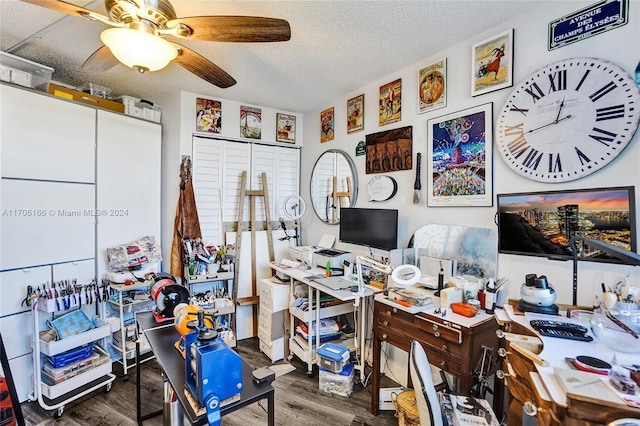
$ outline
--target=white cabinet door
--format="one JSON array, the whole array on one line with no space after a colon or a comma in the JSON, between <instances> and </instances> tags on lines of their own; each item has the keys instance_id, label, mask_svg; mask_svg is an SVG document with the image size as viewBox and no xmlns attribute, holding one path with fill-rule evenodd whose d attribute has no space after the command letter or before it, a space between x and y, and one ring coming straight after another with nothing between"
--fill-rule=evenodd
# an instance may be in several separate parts
<instances>
[{"instance_id":1,"label":"white cabinet door","mask_svg":"<svg viewBox=\"0 0 640 426\"><path fill-rule=\"evenodd\" d=\"M0 318L0 330L5 347L8 359L10 360L17 357L30 354L32 350L33 334L33 315L31 311Z\"/></svg>"},{"instance_id":2,"label":"white cabinet door","mask_svg":"<svg viewBox=\"0 0 640 426\"><path fill-rule=\"evenodd\" d=\"M12 372L18 398L21 403L26 401L29 399L29 395L33 390L33 376L34 372L33 370L32 355L28 354L9 360L10 367Z\"/></svg>"},{"instance_id":3,"label":"white cabinet door","mask_svg":"<svg viewBox=\"0 0 640 426\"><path fill-rule=\"evenodd\" d=\"M23 180L3 179L1 197L2 215L0 219L2 231L0 269L4 270L47 264L95 258L95 220L92 214L95 208L95 186L91 184L67 183Z\"/></svg>"},{"instance_id":4,"label":"white cabinet door","mask_svg":"<svg viewBox=\"0 0 640 426\"><path fill-rule=\"evenodd\" d=\"M159 245L161 228L161 125L105 111L98 111L97 164L97 210L98 214L97 241L97 266L99 279L107 270L106 248L127 243L147 235L154 236Z\"/></svg>"},{"instance_id":5,"label":"white cabinet door","mask_svg":"<svg viewBox=\"0 0 640 426\"><path fill-rule=\"evenodd\" d=\"M53 282L76 279L78 284L87 284L96 278L95 263L94 259L89 259L89 260L69 262L53 265Z\"/></svg>"},{"instance_id":6,"label":"white cabinet door","mask_svg":"<svg viewBox=\"0 0 640 426\"><path fill-rule=\"evenodd\" d=\"M94 182L95 147L95 131L96 109L68 102L52 97L5 85L0 85L0 97L2 105L0 109L0 138L2 145L1 167L2 177L22 178L74 182Z\"/></svg>"},{"instance_id":7,"label":"white cabinet door","mask_svg":"<svg viewBox=\"0 0 640 426\"><path fill-rule=\"evenodd\" d=\"M51 282L51 269L48 265L39 267L20 269L10 271L0 272L0 317L4 317L19 312L30 311L30 307L22 306L23 299L27 296L27 288L30 284L34 289L46 282ZM31 329L31 321L23 326L27 329ZM4 338L5 344L8 346L9 339Z\"/></svg>"}]
</instances>

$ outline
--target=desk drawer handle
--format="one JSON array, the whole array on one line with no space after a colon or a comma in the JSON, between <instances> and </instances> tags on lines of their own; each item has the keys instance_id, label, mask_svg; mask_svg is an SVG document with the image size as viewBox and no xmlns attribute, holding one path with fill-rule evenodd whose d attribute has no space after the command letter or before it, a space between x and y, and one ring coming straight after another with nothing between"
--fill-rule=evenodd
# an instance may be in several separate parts
<instances>
[{"instance_id":1,"label":"desk drawer handle","mask_svg":"<svg viewBox=\"0 0 640 426\"><path fill-rule=\"evenodd\" d=\"M445 344L442 345L442 350L446 352L447 350L448 352L448 346Z\"/></svg>"},{"instance_id":2,"label":"desk drawer handle","mask_svg":"<svg viewBox=\"0 0 640 426\"><path fill-rule=\"evenodd\" d=\"M440 362L440 366L442 367L446 367L447 363L447 362L443 360L443 361Z\"/></svg>"},{"instance_id":3,"label":"desk drawer handle","mask_svg":"<svg viewBox=\"0 0 640 426\"><path fill-rule=\"evenodd\" d=\"M388 321L383 321L383 325L386 326L388 326L389 322L388 324Z\"/></svg>"},{"instance_id":4,"label":"desk drawer handle","mask_svg":"<svg viewBox=\"0 0 640 426\"><path fill-rule=\"evenodd\" d=\"M386 335L388 334L383 334L382 337L385 341L386 340L388 336Z\"/></svg>"},{"instance_id":5,"label":"desk drawer handle","mask_svg":"<svg viewBox=\"0 0 640 426\"><path fill-rule=\"evenodd\" d=\"M434 335L436 338L440 337L441 333L440 335L440 332L435 332Z\"/></svg>"},{"instance_id":6,"label":"desk drawer handle","mask_svg":"<svg viewBox=\"0 0 640 426\"><path fill-rule=\"evenodd\" d=\"M391 316L391 311L386 311L386 315L389 316Z\"/></svg>"},{"instance_id":7,"label":"desk drawer handle","mask_svg":"<svg viewBox=\"0 0 640 426\"><path fill-rule=\"evenodd\" d=\"M397 308L393 307L395 308L392 309L394 314L396 314L398 312Z\"/></svg>"},{"instance_id":8,"label":"desk drawer handle","mask_svg":"<svg viewBox=\"0 0 640 426\"><path fill-rule=\"evenodd\" d=\"M433 324L432 327L433 330L436 331L438 330L438 326L437 324Z\"/></svg>"}]
</instances>

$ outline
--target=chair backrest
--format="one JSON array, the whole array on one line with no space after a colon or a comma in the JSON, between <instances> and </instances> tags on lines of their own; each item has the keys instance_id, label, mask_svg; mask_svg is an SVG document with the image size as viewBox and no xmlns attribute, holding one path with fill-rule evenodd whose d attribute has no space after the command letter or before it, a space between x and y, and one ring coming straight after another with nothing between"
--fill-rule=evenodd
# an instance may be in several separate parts
<instances>
[{"instance_id":1,"label":"chair backrest","mask_svg":"<svg viewBox=\"0 0 640 426\"><path fill-rule=\"evenodd\" d=\"M410 357L410 375L414 387L420 420L422 426L443 426L442 416L438 399L435 389L430 367L427 356L422 346L414 339L411 344Z\"/></svg>"}]
</instances>

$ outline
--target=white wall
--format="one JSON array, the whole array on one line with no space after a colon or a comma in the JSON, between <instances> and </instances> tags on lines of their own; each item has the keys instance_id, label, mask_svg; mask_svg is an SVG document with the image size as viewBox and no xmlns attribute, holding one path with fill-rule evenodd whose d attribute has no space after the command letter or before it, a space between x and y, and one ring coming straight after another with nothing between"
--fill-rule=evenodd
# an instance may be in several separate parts
<instances>
[{"instance_id":1,"label":"white wall","mask_svg":"<svg viewBox=\"0 0 640 426\"><path fill-rule=\"evenodd\" d=\"M399 208L399 243L406 247L413 232L423 225L432 223L494 228L495 194L504 193L632 185L637 186L640 182L638 163L640 156L639 131L624 152L611 165L585 178L562 184L543 184L526 179L510 170L498 152L494 150L493 165L494 207L426 207L425 165L423 165L423 202L419 205L412 204L415 170L389 173L398 183L398 194L389 201L375 203L366 201L366 184L373 175L365 175L365 156L355 157L355 146L368 134L405 126L413 125L413 150L426 156L426 120L477 105L493 102L494 128L496 119L512 87L476 97L470 95L471 45L505 30L514 27L514 83L517 84L533 71L546 64L569 57L590 56L613 61L632 74L640 56L640 3L631 1L629 23L624 26L553 51L547 51L547 28L550 21L590 5L593 1L555 1L544 4L536 11L518 19L493 28L462 43L448 48L411 66L372 82L326 105L318 105L316 111L305 115L305 128L301 167L302 195L309 204L309 185L312 168L319 155L327 149L343 149L354 159L357 168L360 189L356 207ZM527 273L545 274L557 290L559 303L572 303L572 262L549 261L541 258L507 255L498 255L498 275L510 278L507 297L518 298L520 285ZM443 57L447 58L448 95L447 107L418 115L418 70ZM640 286L640 268L588 262L579 262L578 304L592 304L601 280L611 285L623 274L630 274L632 285ZM377 117L379 86L398 78L402 78L402 121L380 128ZM346 132L346 100L365 93L365 131L350 134ZM302 220L304 244L315 244L324 233L338 235L338 226L322 223L310 208ZM320 144L319 117L321 110L335 106L335 140ZM336 247L354 251L360 247L338 243ZM428 36L428 32L416 31L416 36Z\"/></svg>"}]
</instances>

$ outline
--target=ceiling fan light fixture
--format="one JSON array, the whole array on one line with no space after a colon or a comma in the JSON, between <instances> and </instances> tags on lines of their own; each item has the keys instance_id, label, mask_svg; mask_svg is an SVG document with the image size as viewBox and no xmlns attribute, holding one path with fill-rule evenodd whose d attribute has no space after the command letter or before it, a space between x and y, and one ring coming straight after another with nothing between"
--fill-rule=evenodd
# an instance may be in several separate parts
<instances>
[{"instance_id":1,"label":"ceiling fan light fixture","mask_svg":"<svg viewBox=\"0 0 640 426\"><path fill-rule=\"evenodd\" d=\"M129 67L144 71L157 71L167 66L171 61L177 57L178 51L173 45L162 38L153 34L135 29L125 28L110 28L102 32L100 37L103 43L110 49L112 54L122 63Z\"/></svg>"}]
</instances>

